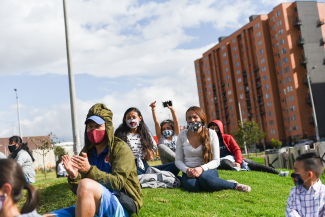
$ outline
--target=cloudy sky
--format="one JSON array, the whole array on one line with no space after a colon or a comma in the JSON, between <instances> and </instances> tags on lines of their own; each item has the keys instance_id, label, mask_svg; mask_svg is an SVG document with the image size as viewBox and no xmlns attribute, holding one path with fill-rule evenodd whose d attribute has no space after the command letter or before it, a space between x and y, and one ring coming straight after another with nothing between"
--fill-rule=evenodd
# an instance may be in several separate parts
<instances>
[{"instance_id":1,"label":"cloudy sky","mask_svg":"<svg viewBox=\"0 0 325 217\"><path fill-rule=\"evenodd\" d=\"M87 1L77 0L67 0L73 68L75 75L78 117L80 131L84 132L84 122L88 109L95 103L104 103L115 113L113 118L115 129L122 121L122 116L126 109L132 106L137 107L142 111L145 121L154 134L154 128L149 104L154 101L160 102L169 99L173 100L181 125L185 125L185 112L188 107L199 104L193 62L207 50L216 44L218 37L228 35L247 23L249 15L267 13L280 3L287 1L273 0L159 0L154 1L138 0L91 0ZM72 134L67 65L62 0L15 0L0 0L0 137L8 137L19 133L16 100L14 88L18 89L20 104L22 131L24 136L45 135L52 132L65 141L72 141ZM170 113L158 103L157 109L160 120L168 118Z\"/></svg>"}]
</instances>

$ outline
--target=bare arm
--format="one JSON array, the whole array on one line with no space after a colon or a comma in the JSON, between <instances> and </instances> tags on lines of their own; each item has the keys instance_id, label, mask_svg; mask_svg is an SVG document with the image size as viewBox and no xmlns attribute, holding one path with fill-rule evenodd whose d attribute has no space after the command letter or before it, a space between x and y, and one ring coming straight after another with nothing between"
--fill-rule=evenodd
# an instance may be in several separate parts
<instances>
[{"instance_id":1,"label":"bare arm","mask_svg":"<svg viewBox=\"0 0 325 217\"><path fill-rule=\"evenodd\" d=\"M168 107L170 110L171 111L174 123L175 133L177 136L179 135L180 131L179 121L175 111L173 107L168 105Z\"/></svg>"},{"instance_id":2,"label":"bare arm","mask_svg":"<svg viewBox=\"0 0 325 217\"><path fill-rule=\"evenodd\" d=\"M150 104L151 109L152 107L152 112L153 118L155 125L155 127L156 135L159 143L161 136L161 129L159 121L157 115L155 108L156 108L156 101Z\"/></svg>"}]
</instances>

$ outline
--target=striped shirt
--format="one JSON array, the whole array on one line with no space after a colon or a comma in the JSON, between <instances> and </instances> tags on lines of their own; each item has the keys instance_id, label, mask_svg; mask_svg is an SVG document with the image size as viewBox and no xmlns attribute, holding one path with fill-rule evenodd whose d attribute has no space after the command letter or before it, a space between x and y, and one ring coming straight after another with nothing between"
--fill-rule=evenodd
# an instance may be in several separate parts
<instances>
[{"instance_id":1,"label":"striped shirt","mask_svg":"<svg viewBox=\"0 0 325 217\"><path fill-rule=\"evenodd\" d=\"M287 201L286 216L291 217L301 216L302 217L312 217L321 216L325 215L325 184L324 186L320 180L313 185L307 190L304 186L296 187L292 188L289 197Z\"/></svg>"}]
</instances>

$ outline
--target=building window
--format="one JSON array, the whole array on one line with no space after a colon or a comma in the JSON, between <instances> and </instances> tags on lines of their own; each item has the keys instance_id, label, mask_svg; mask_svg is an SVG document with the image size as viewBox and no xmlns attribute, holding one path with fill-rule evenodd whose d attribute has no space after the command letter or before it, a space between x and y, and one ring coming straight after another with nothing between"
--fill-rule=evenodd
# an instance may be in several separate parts
<instances>
[{"instance_id":1,"label":"building window","mask_svg":"<svg viewBox=\"0 0 325 217\"><path fill-rule=\"evenodd\" d=\"M213 92L209 91L209 95L213 94L211 93Z\"/></svg>"},{"instance_id":2,"label":"building window","mask_svg":"<svg viewBox=\"0 0 325 217\"><path fill-rule=\"evenodd\" d=\"M261 71L262 69L262 72L265 72L266 71L266 67L264 67L266 66L262 67Z\"/></svg>"},{"instance_id":3,"label":"building window","mask_svg":"<svg viewBox=\"0 0 325 217\"><path fill-rule=\"evenodd\" d=\"M257 23L256 25L255 23L255 27L256 29L260 27L259 23Z\"/></svg>"},{"instance_id":4,"label":"building window","mask_svg":"<svg viewBox=\"0 0 325 217\"><path fill-rule=\"evenodd\" d=\"M238 54L235 54L234 57L234 59L237 59L238 58Z\"/></svg>"},{"instance_id":5,"label":"building window","mask_svg":"<svg viewBox=\"0 0 325 217\"><path fill-rule=\"evenodd\" d=\"M265 62L265 58L264 57L260 59L260 63L264 63Z\"/></svg>"},{"instance_id":6,"label":"building window","mask_svg":"<svg viewBox=\"0 0 325 217\"><path fill-rule=\"evenodd\" d=\"M199 74L199 70L197 70L196 73Z\"/></svg>"},{"instance_id":7,"label":"building window","mask_svg":"<svg viewBox=\"0 0 325 217\"><path fill-rule=\"evenodd\" d=\"M285 69L284 67L284 72L286 73L290 71L289 68L290 67L286 67Z\"/></svg>"},{"instance_id":8,"label":"building window","mask_svg":"<svg viewBox=\"0 0 325 217\"><path fill-rule=\"evenodd\" d=\"M273 129L270 131L272 136L273 135L275 134L275 130Z\"/></svg>"},{"instance_id":9,"label":"building window","mask_svg":"<svg viewBox=\"0 0 325 217\"><path fill-rule=\"evenodd\" d=\"M268 115L270 117L273 115L271 110L270 112L269 110Z\"/></svg>"},{"instance_id":10,"label":"building window","mask_svg":"<svg viewBox=\"0 0 325 217\"><path fill-rule=\"evenodd\" d=\"M289 102L295 101L294 100L294 96L289 96Z\"/></svg>"},{"instance_id":11,"label":"building window","mask_svg":"<svg viewBox=\"0 0 325 217\"><path fill-rule=\"evenodd\" d=\"M233 110L234 108L234 106L230 106L230 110Z\"/></svg>"},{"instance_id":12,"label":"building window","mask_svg":"<svg viewBox=\"0 0 325 217\"><path fill-rule=\"evenodd\" d=\"M242 86L240 86L237 88L241 91L242 90Z\"/></svg>"},{"instance_id":13,"label":"building window","mask_svg":"<svg viewBox=\"0 0 325 217\"><path fill-rule=\"evenodd\" d=\"M201 101L203 98L202 94L200 97Z\"/></svg>"},{"instance_id":14,"label":"building window","mask_svg":"<svg viewBox=\"0 0 325 217\"><path fill-rule=\"evenodd\" d=\"M227 83L227 87L230 87L230 83Z\"/></svg>"},{"instance_id":15,"label":"building window","mask_svg":"<svg viewBox=\"0 0 325 217\"><path fill-rule=\"evenodd\" d=\"M283 25L282 24L282 20L280 20L277 22L277 26Z\"/></svg>"},{"instance_id":16,"label":"building window","mask_svg":"<svg viewBox=\"0 0 325 217\"><path fill-rule=\"evenodd\" d=\"M298 125L294 125L293 127L293 131L299 130L298 129Z\"/></svg>"},{"instance_id":17,"label":"building window","mask_svg":"<svg viewBox=\"0 0 325 217\"><path fill-rule=\"evenodd\" d=\"M236 51L237 49L237 47L235 45L233 48L233 51Z\"/></svg>"},{"instance_id":18,"label":"building window","mask_svg":"<svg viewBox=\"0 0 325 217\"><path fill-rule=\"evenodd\" d=\"M210 81L210 77L209 78L208 76L207 81Z\"/></svg>"},{"instance_id":19,"label":"building window","mask_svg":"<svg viewBox=\"0 0 325 217\"><path fill-rule=\"evenodd\" d=\"M276 13L276 17L280 16L280 11L277 11Z\"/></svg>"},{"instance_id":20,"label":"building window","mask_svg":"<svg viewBox=\"0 0 325 217\"><path fill-rule=\"evenodd\" d=\"M268 93L266 94L265 95L266 99L269 99L270 98L270 94Z\"/></svg>"},{"instance_id":21,"label":"building window","mask_svg":"<svg viewBox=\"0 0 325 217\"><path fill-rule=\"evenodd\" d=\"M200 88L201 84L201 83L199 83L198 85Z\"/></svg>"},{"instance_id":22,"label":"building window","mask_svg":"<svg viewBox=\"0 0 325 217\"><path fill-rule=\"evenodd\" d=\"M235 43L236 41L235 37L233 40L232 38L232 43Z\"/></svg>"},{"instance_id":23,"label":"building window","mask_svg":"<svg viewBox=\"0 0 325 217\"><path fill-rule=\"evenodd\" d=\"M212 116L216 115L214 114L216 113L212 112Z\"/></svg>"},{"instance_id":24,"label":"building window","mask_svg":"<svg viewBox=\"0 0 325 217\"><path fill-rule=\"evenodd\" d=\"M261 46L262 44L262 40L259 40L258 42L258 46Z\"/></svg>"},{"instance_id":25,"label":"building window","mask_svg":"<svg viewBox=\"0 0 325 217\"><path fill-rule=\"evenodd\" d=\"M292 115L292 117L291 115L292 121L296 121L297 119L296 115Z\"/></svg>"},{"instance_id":26,"label":"building window","mask_svg":"<svg viewBox=\"0 0 325 217\"><path fill-rule=\"evenodd\" d=\"M202 93L202 89L201 90L200 88L199 93Z\"/></svg>"},{"instance_id":27,"label":"building window","mask_svg":"<svg viewBox=\"0 0 325 217\"><path fill-rule=\"evenodd\" d=\"M234 100L231 98L229 98L229 102L232 102Z\"/></svg>"},{"instance_id":28,"label":"building window","mask_svg":"<svg viewBox=\"0 0 325 217\"><path fill-rule=\"evenodd\" d=\"M263 81L266 81L267 79L267 75L263 76Z\"/></svg>"},{"instance_id":29,"label":"building window","mask_svg":"<svg viewBox=\"0 0 325 217\"><path fill-rule=\"evenodd\" d=\"M206 74L209 74L209 70L208 71L207 69Z\"/></svg>"},{"instance_id":30,"label":"building window","mask_svg":"<svg viewBox=\"0 0 325 217\"><path fill-rule=\"evenodd\" d=\"M256 37L260 37L261 36L261 32L257 32L256 35Z\"/></svg>"},{"instance_id":31,"label":"building window","mask_svg":"<svg viewBox=\"0 0 325 217\"><path fill-rule=\"evenodd\" d=\"M223 55L223 57L226 57L226 52L224 52Z\"/></svg>"},{"instance_id":32,"label":"building window","mask_svg":"<svg viewBox=\"0 0 325 217\"><path fill-rule=\"evenodd\" d=\"M213 109L213 105L211 105L210 109L211 107L211 111Z\"/></svg>"},{"instance_id":33,"label":"building window","mask_svg":"<svg viewBox=\"0 0 325 217\"><path fill-rule=\"evenodd\" d=\"M271 107L271 102L268 102L267 105L267 107Z\"/></svg>"},{"instance_id":34,"label":"building window","mask_svg":"<svg viewBox=\"0 0 325 217\"><path fill-rule=\"evenodd\" d=\"M226 77L226 80L230 80L228 79L230 78L228 74Z\"/></svg>"},{"instance_id":35,"label":"building window","mask_svg":"<svg viewBox=\"0 0 325 217\"><path fill-rule=\"evenodd\" d=\"M239 66L239 62L236 62L235 65L237 68Z\"/></svg>"},{"instance_id":36,"label":"building window","mask_svg":"<svg viewBox=\"0 0 325 217\"><path fill-rule=\"evenodd\" d=\"M234 118L235 116L234 112L233 114L232 112L231 117ZM232 125L235 125L236 122L234 121L233 120Z\"/></svg>"},{"instance_id":37,"label":"building window","mask_svg":"<svg viewBox=\"0 0 325 217\"><path fill-rule=\"evenodd\" d=\"M243 99L243 94L240 94L240 99Z\"/></svg>"},{"instance_id":38,"label":"building window","mask_svg":"<svg viewBox=\"0 0 325 217\"><path fill-rule=\"evenodd\" d=\"M260 49L259 52L259 54L263 54L263 49Z\"/></svg>"},{"instance_id":39,"label":"building window","mask_svg":"<svg viewBox=\"0 0 325 217\"><path fill-rule=\"evenodd\" d=\"M239 78L237 80L239 84L241 82L241 78Z\"/></svg>"},{"instance_id":40,"label":"building window","mask_svg":"<svg viewBox=\"0 0 325 217\"><path fill-rule=\"evenodd\" d=\"M274 125L274 121L272 120L270 121L269 122L269 123L271 126Z\"/></svg>"},{"instance_id":41,"label":"building window","mask_svg":"<svg viewBox=\"0 0 325 217\"><path fill-rule=\"evenodd\" d=\"M245 115L246 114L246 110L242 110L242 114Z\"/></svg>"},{"instance_id":42,"label":"building window","mask_svg":"<svg viewBox=\"0 0 325 217\"><path fill-rule=\"evenodd\" d=\"M282 29L278 31L279 36L283 34L283 29Z\"/></svg>"},{"instance_id":43,"label":"building window","mask_svg":"<svg viewBox=\"0 0 325 217\"><path fill-rule=\"evenodd\" d=\"M264 84L264 88L265 90L269 89L269 87L267 83L265 86Z\"/></svg>"},{"instance_id":44,"label":"building window","mask_svg":"<svg viewBox=\"0 0 325 217\"><path fill-rule=\"evenodd\" d=\"M286 56L283 60L283 62L284 64L288 62L288 58Z\"/></svg>"},{"instance_id":45,"label":"building window","mask_svg":"<svg viewBox=\"0 0 325 217\"><path fill-rule=\"evenodd\" d=\"M287 83L291 81L291 77L289 76L290 77L286 77L286 81Z\"/></svg>"},{"instance_id":46,"label":"building window","mask_svg":"<svg viewBox=\"0 0 325 217\"><path fill-rule=\"evenodd\" d=\"M280 45L284 44L285 43L285 39L281 39L280 41Z\"/></svg>"},{"instance_id":47,"label":"building window","mask_svg":"<svg viewBox=\"0 0 325 217\"><path fill-rule=\"evenodd\" d=\"M288 88L287 86L287 92L291 92L293 90L292 87L293 86L289 86Z\"/></svg>"},{"instance_id":48,"label":"building window","mask_svg":"<svg viewBox=\"0 0 325 217\"><path fill-rule=\"evenodd\" d=\"M196 63L196 67L198 67L198 63Z\"/></svg>"},{"instance_id":49,"label":"building window","mask_svg":"<svg viewBox=\"0 0 325 217\"><path fill-rule=\"evenodd\" d=\"M206 63L205 65L206 69L208 67L208 63Z\"/></svg>"},{"instance_id":50,"label":"building window","mask_svg":"<svg viewBox=\"0 0 325 217\"><path fill-rule=\"evenodd\" d=\"M197 79L200 80L200 76L199 75Z\"/></svg>"},{"instance_id":51,"label":"building window","mask_svg":"<svg viewBox=\"0 0 325 217\"><path fill-rule=\"evenodd\" d=\"M238 76L240 74L240 70L237 70L236 74L237 73Z\"/></svg>"},{"instance_id":52,"label":"building window","mask_svg":"<svg viewBox=\"0 0 325 217\"><path fill-rule=\"evenodd\" d=\"M203 106L204 105L202 101L201 106Z\"/></svg>"},{"instance_id":53,"label":"building window","mask_svg":"<svg viewBox=\"0 0 325 217\"><path fill-rule=\"evenodd\" d=\"M222 48L223 51L225 49L225 45L223 45Z\"/></svg>"},{"instance_id":54,"label":"building window","mask_svg":"<svg viewBox=\"0 0 325 217\"><path fill-rule=\"evenodd\" d=\"M295 105L291 106L290 107L290 111L295 111Z\"/></svg>"},{"instance_id":55,"label":"building window","mask_svg":"<svg viewBox=\"0 0 325 217\"><path fill-rule=\"evenodd\" d=\"M207 61L207 57L205 57L204 60Z\"/></svg>"},{"instance_id":56,"label":"building window","mask_svg":"<svg viewBox=\"0 0 325 217\"><path fill-rule=\"evenodd\" d=\"M231 90L229 90L228 93L228 95L231 95Z\"/></svg>"},{"instance_id":57,"label":"building window","mask_svg":"<svg viewBox=\"0 0 325 217\"><path fill-rule=\"evenodd\" d=\"M228 67L226 67L225 70L225 72L228 72Z\"/></svg>"},{"instance_id":58,"label":"building window","mask_svg":"<svg viewBox=\"0 0 325 217\"><path fill-rule=\"evenodd\" d=\"M284 54L287 52L286 48L282 48L284 49L281 49L281 53Z\"/></svg>"}]
</instances>

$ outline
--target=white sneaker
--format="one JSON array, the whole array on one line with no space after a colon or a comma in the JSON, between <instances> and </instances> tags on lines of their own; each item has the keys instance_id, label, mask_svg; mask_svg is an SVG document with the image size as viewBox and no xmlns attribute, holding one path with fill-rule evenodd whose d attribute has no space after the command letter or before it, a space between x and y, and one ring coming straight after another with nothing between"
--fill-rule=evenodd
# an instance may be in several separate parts
<instances>
[{"instance_id":1,"label":"white sneaker","mask_svg":"<svg viewBox=\"0 0 325 217\"><path fill-rule=\"evenodd\" d=\"M239 183L235 180L228 180L226 181L231 182L237 184Z\"/></svg>"},{"instance_id":2,"label":"white sneaker","mask_svg":"<svg viewBox=\"0 0 325 217\"><path fill-rule=\"evenodd\" d=\"M281 176L288 177L289 171L279 171L281 172L277 175Z\"/></svg>"}]
</instances>

